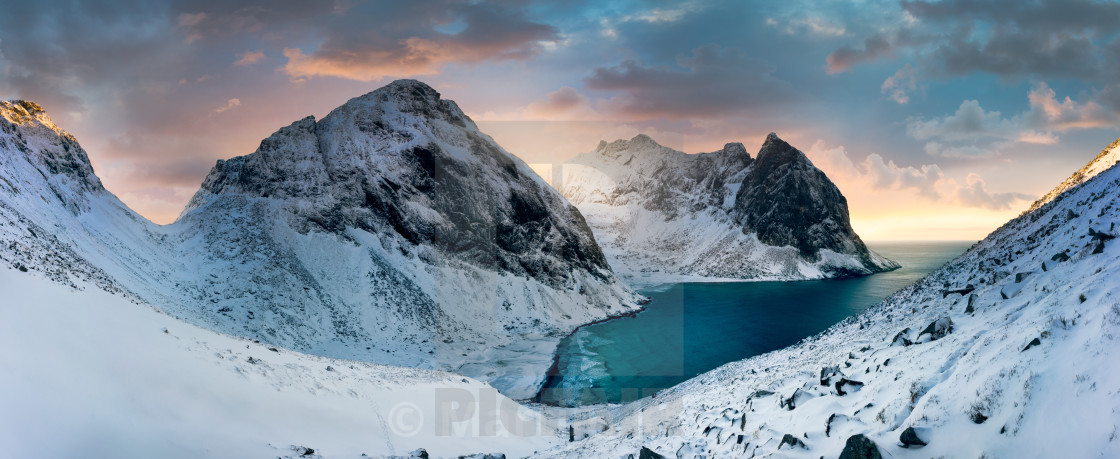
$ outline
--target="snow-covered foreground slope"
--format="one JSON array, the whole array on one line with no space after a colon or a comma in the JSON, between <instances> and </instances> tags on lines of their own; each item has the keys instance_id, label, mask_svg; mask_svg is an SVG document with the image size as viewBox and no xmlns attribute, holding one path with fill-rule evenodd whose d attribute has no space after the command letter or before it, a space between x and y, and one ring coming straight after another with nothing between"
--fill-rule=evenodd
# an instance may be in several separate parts
<instances>
[{"instance_id":1,"label":"snow-covered foreground slope","mask_svg":"<svg viewBox=\"0 0 1120 459\"><path fill-rule=\"evenodd\" d=\"M403 455L422 447L435 458L480 453L502 453L519 458L560 442L553 427L536 413L520 407L485 384L445 372L394 367L306 355L212 332L180 321L79 280L80 291L5 266L0 269L0 290L4 295L0 313L0 409L0 442L4 457L70 458L75 457L165 458L302 456L308 447L323 457L345 457ZM473 414L450 403L464 401Z\"/></svg>"},{"instance_id":2,"label":"snow-covered foreground slope","mask_svg":"<svg viewBox=\"0 0 1120 459\"><path fill-rule=\"evenodd\" d=\"M643 134L630 139L602 143L593 151L577 157L562 165L559 183L553 183L584 214L615 270L635 284L732 279L769 280L792 280L861 275L897 268L897 264L870 251L850 227L846 200L832 182L799 151L771 133L754 159L740 143L728 143L720 152L688 154L662 146Z\"/></svg>"},{"instance_id":3,"label":"snow-covered foreground slope","mask_svg":"<svg viewBox=\"0 0 1120 459\"><path fill-rule=\"evenodd\" d=\"M207 328L313 354L403 366L451 370L490 382L508 395L524 399L536 393L560 338L579 325L637 309L640 298L615 277L578 210L517 159L480 131L458 106L419 81L401 80L350 101L318 121L310 116L272 134L255 153L218 163L177 223L160 227L139 216L102 187L78 142L59 128L32 102L0 104L0 258L7 266L39 272L63 284L87 279L106 289L157 306L169 314Z\"/></svg>"},{"instance_id":4,"label":"snow-covered foreground slope","mask_svg":"<svg viewBox=\"0 0 1120 459\"><path fill-rule=\"evenodd\" d=\"M1003 226L953 262L870 309L792 347L721 367L647 399L612 409L617 418L605 414L609 430L549 452L543 456L616 457L639 453L642 448L670 457L916 457L1120 457L1120 255L1120 169L1096 160L1086 168L1100 174L1080 177L1081 182Z\"/></svg>"}]
</instances>

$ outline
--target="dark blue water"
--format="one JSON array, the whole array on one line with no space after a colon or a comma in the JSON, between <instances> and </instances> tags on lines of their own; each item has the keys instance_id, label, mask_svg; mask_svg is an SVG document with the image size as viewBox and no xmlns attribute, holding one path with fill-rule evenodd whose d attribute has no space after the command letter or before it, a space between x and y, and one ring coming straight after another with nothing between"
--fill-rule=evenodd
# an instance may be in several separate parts
<instances>
[{"instance_id":1,"label":"dark blue water","mask_svg":"<svg viewBox=\"0 0 1120 459\"><path fill-rule=\"evenodd\" d=\"M646 310L634 316L615 319L582 328L562 341L557 352L557 374L547 380L541 394L541 401L566 405L629 401L646 396L729 362L743 359L789 346L873 305L964 252L972 242L889 242L869 244L872 249L902 265L898 270L855 279L789 282L687 283L666 285L642 293L653 299Z\"/></svg>"}]
</instances>

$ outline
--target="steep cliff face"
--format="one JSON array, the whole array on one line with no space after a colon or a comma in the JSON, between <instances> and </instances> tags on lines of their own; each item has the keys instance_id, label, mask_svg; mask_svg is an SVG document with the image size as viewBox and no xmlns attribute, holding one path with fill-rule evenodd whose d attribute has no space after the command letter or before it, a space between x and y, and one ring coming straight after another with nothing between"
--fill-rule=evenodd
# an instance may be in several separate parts
<instances>
[{"instance_id":1,"label":"steep cliff face","mask_svg":"<svg viewBox=\"0 0 1120 459\"><path fill-rule=\"evenodd\" d=\"M765 140L753 165L745 176L735 199L735 204L731 210L732 219L743 227L743 232L754 232L762 243L772 246L788 246L796 248L801 256L810 259L819 258L821 249L855 256L870 273L891 266L877 263L850 225L847 201L838 188L800 151L771 133ZM852 275L864 274L856 270ZM850 273L838 271L841 275Z\"/></svg>"},{"instance_id":2,"label":"steep cliff face","mask_svg":"<svg viewBox=\"0 0 1120 459\"><path fill-rule=\"evenodd\" d=\"M898 266L870 251L850 227L846 200L833 183L800 152L771 133L755 160L740 143L728 143L720 151L690 155L660 145L646 135L609 143L601 142L597 149L563 164L562 182L555 184L564 196L579 207L596 232L596 236L616 270L637 283L708 278L792 280L861 275L892 269Z\"/></svg>"},{"instance_id":3,"label":"steep cliff face","mask_svg":"<svg viewBox=\"0 0 1120 459\"><path fill-rule=\"evenodd\" d=\"M636 309L641 298L616 279L578 210L485 134L455 105L421 82L403 79L346 103L322 119L305 118L275 132L252 154L218 162L175 224L158 227L138 216L102 188L78 144L27 102L5 105L3 184L11 184L0 201L5 234L21 250L4 249L4 259L66 279L79 267L84 276L102 279L105 289L125 291L180 318L219 331L311 353L372 362L453 370L488 381L512 396L531 396L550 363L551 352L561 336L578 325Z\"/></svg>"}]
</instances>

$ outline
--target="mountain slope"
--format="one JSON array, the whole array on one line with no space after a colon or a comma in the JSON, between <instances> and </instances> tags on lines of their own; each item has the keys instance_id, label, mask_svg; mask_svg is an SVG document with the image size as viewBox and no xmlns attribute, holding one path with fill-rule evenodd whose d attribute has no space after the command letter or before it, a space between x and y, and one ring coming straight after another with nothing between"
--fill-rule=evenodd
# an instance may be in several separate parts
<instances>
[{"instance_id":1,"label":"mountain slope","mask_svg":"<svg viewBox=\"0 0 1120 459\"><path fill-rule=\"evenodd\" d=\"M956 260L872 308L790 348L724 366L647 399L614 409L608 431L542 455L546 457L602 457L636 454L643 448L668 456L836 457L846 450L874 451L885 457L1111 457L1119 455L1120 374L1114 363L1120 360L1116 337L1120 336L1120 247L1114 239L1120 231L1120 168L1089 165L1079 184L1056 193L1052 200L1005 224Z\"/></svg>"},{"instance_id":2,"label":"mountain slope","mask_svg":"<svg viewBox=\"0 0 1120 459\"><path fill-rule=\"evenodd\" d=\"M0 194L0 257L12 266L41 271L57 280L98 279L101 287L159 307L174 316L211 329L319 355L395 365L453 370L485 380L514 396L531 397L549 365L551 353L560 337L578 325L636 309L640 298L615 278L578 211L523 164L478 130L456 105L419 81L401 80L344 104L319 122L308 117L276 132L253 154L218 163L176 223L159 227L138 216L101 187L80 147L36 106L26 102L4 105L2 182L6 192Z\"/></svg>"},{"instance_id":3,"label":"mountain slope","mask_svg":"<svg viewBox=\"0 0 1120 459\"><path fill-rule=\"evenodd\" d=\"M81 457L146 458L251 457L338 457L403 455L422 447L435 458L477 453L505 453L517 458L559 443L553 426L536 413L521 408L523 423L488 424L495 434L488 435L481 413L452 424L455 434L443 434L436 414L448 399L477 401L480 413L488 401L503 410L517 410L517 405L485 384L450 373L385 366L305 355L192 326L78 280L85 291L74 291L49 280L0 266L0 289L6 293L0 312L0 345L9 352L0 353L0 435L5 457L65 458Z\"/></svg>"},{"instance_id":4,"label":"mountain slope","mask_svg":"<svg viewBox=\"0 0 1120 459\"><path fill-rule=\"evenodd\" d=\"M755 160L740 143L728 143L720 152L688 154L659 145L645 134L627 141L601 142L595 151L577 157L562 166L561 182L554 185L583 212L616 270L638 283L711 278L767 280L790 280L861 275L897 268L896 264L869 251L850 226L846 200L837 188L800 152L771 133Z\"/></svg>"}]
</instances>

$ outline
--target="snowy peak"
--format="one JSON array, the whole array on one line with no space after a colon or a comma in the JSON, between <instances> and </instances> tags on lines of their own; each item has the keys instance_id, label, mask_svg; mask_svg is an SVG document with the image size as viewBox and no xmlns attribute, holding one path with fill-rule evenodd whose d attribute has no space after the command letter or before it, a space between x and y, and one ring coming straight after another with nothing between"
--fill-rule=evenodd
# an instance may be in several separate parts
<instances>
[{"instance_id":1,"label":"snowy peak","mask_svg":"<svg viewBox=\"0 0 1120 459\"><path fill-rule=\"evenodd\" d=\"M596 155L612 159L623 158L623 162L631 161L636 158L642 158L641 162L657 161L669 156L676 156L684 153L664 146L645 134L639 134L629 140L619 139L611 142L601 141L591 155ZM633 164L627 163L628 166Z\"/></svg>"},{"instance_id":2,"label":"snowy peak","mask_svg":"<svg viewBox=\"0 0 1120 459\"><path fill-rule=\"evenodd\" d=\"M8 154L0 159L8 171L4 174L15 180L46 180L50 192L46 199L56 198L75 213L86 207L84 193L105 191L95 174L86 153L73 136L59 128L50 118L41 106L33 102L19 100L15 101L0 101L0 149ZM37 178L14 170L28 164L39 172ZM39 189L35 185L27 189Z\"/></svg>"},{"instance_id":3,"label":"snowy peak","mask_svg":"<svg viewBox=\"0 0 1120 459\"><path fill-rule=\"evenodd\" d=\"M796 248L803 257L817 258L823 248L839 253L858 255L867 267L876 266L864 244L851 227L846 199L824 173L815 167L802 152L771 133L767 137L751 169L746 175L736 197L732 215L745 231L754 232L762 243L774 246L790 246Z\"/></svg>"},{"instance_id":4,"label":"snowy peak","mask_svg":"<svg viewBox=\"0 0 1120 459\"><path fill-rule=\"evenodd\" d=\"M721 152L729 156L738 157L745 157L749 158L750 156L745 147L741 142L728 142L721 150Z\"/></svg>"},{"instance_id":5,"label":"snowy peak","mask_svg":"<svg viewBox=\"0 0 1120 459\"><path fill-rule=\"evenodd\" d=\"M812 166L811 161L799 150L795 148L783 140L775 133L771 132L766 138L757 156L757 160L764 164L775 165L789 163L803 163Z\"/></svg>"},{"instance_id":6,"label":"snowy peak","mask_svg":"<svg viewBox=\"0 0 1120 459\"><path fill-rule=\"evenodd\" d=\"M217 162L181 219L223 196L280 201L289 224L302 234L313 230L344 235L348 228L359 228L376 234L398 236L411 245L433 246L468 263L508 273L526 274L554 286L571 280L570 268L609 278L609 268L582 217L526 165L480 131L453 101L443 100L433 88L414 80L400 80L347 102L319 121L310 116L281 129L265 140L253 154Z\"/></svg>"},{"instance_id":7,"label":"snowy peak","mask_svg":"<svg viewBox=\"0 0 1120 459\"><path fill-rule=\"evenodd\" d=\"M651 270L674 275L726 278L786 280L867 274L898 266L870 252L849 227L846 202L837 188L799 151L771 132L755 160L741 142L728 142L722 149L708 153L689 154L662 146L647 135L610 142L601 141L595 150L572 159L565 167L559 190L588 216L598 241L612 257L612 265L622 273L645 278ZM797 202L796 206L786 202L791 198Z\"/></svg>"}]
</instances>

